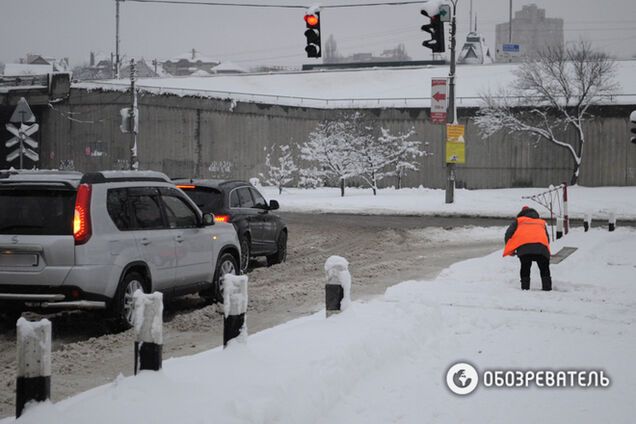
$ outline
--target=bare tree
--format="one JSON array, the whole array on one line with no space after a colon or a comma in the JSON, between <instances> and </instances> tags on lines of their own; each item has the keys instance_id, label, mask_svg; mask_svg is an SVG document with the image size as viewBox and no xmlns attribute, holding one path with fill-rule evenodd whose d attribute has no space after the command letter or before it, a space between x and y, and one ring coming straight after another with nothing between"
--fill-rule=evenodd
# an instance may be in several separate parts
<instances>
[{"instance_id":1,"label":"bare tree","mask_svg":"<svg viewBox=\"0 0 636 424\"><path fill-rule=\"evenodd\" d=\"M298 170L298 168L294 162L291 149L288 145L274 145L267 154L265 164L267 170L266 174L260 173L261 177L264 178L266 184L272 185L278 187L280 195L284 187L293 180L295 174ZM278 148L278 163L271 158L271 153L275 152L277 146Z\"/></svg>"},{"instance_id":2,"label":"bare tree","mask_svg":"<svg viewBox=\"0 0 636 424\"><path fill-rule=\"evenodd\" d=\"M356 130L354 122L357 117L357 113L352 116L344 116L336 120L325 120L320 122L314 131L310 132L308 141L300 146L301 158L306 161L319 164L313 177L315 178L330 177L338 180L342 197L345 193L346 180L359 174L358 158L355 149Z\"/></svg>"},{"instance_id":3,"label":"bare tree","mask_svg":"<svg viewBox=\"0 0 636 424\"><path fill-rule=\"evenodd\" d=\"M392 159L391 163L392 169L388 174L397 177L397 189L402 189L402 181L407 172L418 170L418 159L422 157L432 155L422 146L429 146L428 142L417 141L409 139L416 133L413 127L408 132L401 132L396 135L391 134L389 130L381 127L381 135L378 140L382 145L390 146Z\"/></svg>"},{"instance_id":4,"label":"bare tree","mask_svg":"<svg viewBox=\"0 0 636 424\"><path fill-rule=\"evenodd\" d=\"M607 54L594 50L588 42L581 42L569 48L558 47L546 49L521 64L516 72L516 80L512 90L482 95L483 104L475 121L484 135L489 136L501 130L511 133L523 133L535 135L539 139L568 150L574 162L571 184L576 184L579 178L582 156L586 139L583 125L585 121L591 119L590 106L601 103L618 88L615 79L615 62ZM572 144L565 140L568 131L574 131L576 135L576 142Z\"/></svg>"}]
</instances>

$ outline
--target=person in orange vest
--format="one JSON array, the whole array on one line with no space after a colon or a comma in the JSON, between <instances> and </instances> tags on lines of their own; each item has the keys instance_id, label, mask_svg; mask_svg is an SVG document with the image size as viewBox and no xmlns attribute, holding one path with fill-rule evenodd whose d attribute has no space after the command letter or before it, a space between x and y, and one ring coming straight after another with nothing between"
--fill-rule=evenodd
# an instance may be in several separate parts
<instances>
[{"instance_id":1,"label":"person in orange vest","mask_svg":"<svg viewBox=\"0 0 636 424\"><path fill-rule=\"evenodd\" d=\"M530 271L532 262L536 262L539 268L542 282L542 290L547 291L551 291L552 287L552 281L549 267L550 257L549 239L546 222L542 220L536 210L527 206L523 206L516 219L508 228L505 235L505 245L503 256L511 256L516 255L519 257L521 264L520 274L522 290L529 290L530 286Z\"/></svg>"}]
</instances>

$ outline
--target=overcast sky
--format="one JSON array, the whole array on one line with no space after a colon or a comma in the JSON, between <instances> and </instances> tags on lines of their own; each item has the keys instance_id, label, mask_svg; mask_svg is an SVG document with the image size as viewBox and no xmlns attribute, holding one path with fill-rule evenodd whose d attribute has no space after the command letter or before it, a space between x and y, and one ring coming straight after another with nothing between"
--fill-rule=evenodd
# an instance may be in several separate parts
<instances>
[{"instance_id":1,"label":"overcast sky","mask_svg":"<svg viewBox=\"0 0 636 424\"><path fill-rule=\"evenodd\" d=\"M312 62L305 55L303 9L273 9L215 6L150 4L123 2L121 6L121 51L128 56L167 59L194 49L204 54L225 61L233 61L246 66L259 63L293 65ZM90 50L107 57L115 48L115 0L0 0L0 61L10 64L29 52L55 57L69 57L74 66L88 61ZM356 8L322 9L322 23L323 45L329 35L334 34L340 53L371 52L378 54L403 42L412 59L430 59L430 51L420 45L426 37L419 27L427 20L420 14L420 5L403 5ZM548 17L564 18L566 42L582 38L592 42L597 47L622 58L636 56L636 0L535 0L535 4L545 9ZM494 53L495 24L508 21L509 0L473 0L479 28ZM458 0L458 32L460 49L468 29L470 0ZM270 4L308 5L313 3L300 0L253 0L249 3ZM323 5L368 3L379 0L329 0L318 3ZM513 11L532 1L513 0Z\"/></svg>"}]
</instances>

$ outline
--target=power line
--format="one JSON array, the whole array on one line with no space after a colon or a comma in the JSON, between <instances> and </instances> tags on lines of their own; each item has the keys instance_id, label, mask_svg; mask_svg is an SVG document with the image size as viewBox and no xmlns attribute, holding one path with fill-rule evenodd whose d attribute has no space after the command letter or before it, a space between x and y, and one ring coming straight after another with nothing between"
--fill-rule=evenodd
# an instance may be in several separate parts
<instances>
[{"instance_id":1,"label":"power line","mask_svg":"<svg viewBox=\"0 0 636 424\"><path fill-rule=\"evenodd\" d=\"M307 5L266 4L248 3L214 2L205 1L205 2L182 0L183 1L175 0L120 0L128 2L149 3L172 4L194 5L211 6L249 7L252 8L273 8L296 9L308 9ZM373 3L347 4L337 4L320 6L320 9L337 8L371 7L378 6L396 6L414 4L423 4L422 0L407 0L403 1L397 1Z\"/></svg>"}]
</instances>

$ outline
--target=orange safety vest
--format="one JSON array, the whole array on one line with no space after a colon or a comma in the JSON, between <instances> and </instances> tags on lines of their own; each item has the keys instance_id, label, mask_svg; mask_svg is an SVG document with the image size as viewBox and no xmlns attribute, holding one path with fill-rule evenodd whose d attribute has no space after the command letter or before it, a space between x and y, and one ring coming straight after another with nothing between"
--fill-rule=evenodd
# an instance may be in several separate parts
<instances>
[{"instance_id":1,"label":"orange safety vest","mask_svg":"<svg viewBox=\"0 0 636 424\"><path fill-rule=\"evenodd\" d=\"M517 248L525 244L538 243L545 245L550 251L548 238L546 232L546 223L544 220L521 216L517 218L517 228L513 235L506 244L504 249L503 256L508 256L513 255Z\"/></svg>"}]
</instances>

